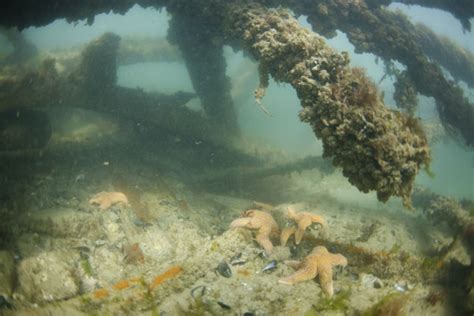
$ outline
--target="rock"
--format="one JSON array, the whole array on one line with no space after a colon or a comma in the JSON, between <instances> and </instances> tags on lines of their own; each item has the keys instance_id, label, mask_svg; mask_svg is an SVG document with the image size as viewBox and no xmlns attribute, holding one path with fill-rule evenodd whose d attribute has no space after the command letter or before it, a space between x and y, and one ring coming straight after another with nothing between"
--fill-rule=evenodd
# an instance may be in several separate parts
<instances>
[{"instance_id":1,"label":"rock","mask_svg":"<svg viewBox=\"0 0 474 316\"><path fill-rule=\"evenodd\" d=\"M71 208L55 208L51 209L39 210L29 215L26 225L30 231L55 237L87 238L92 240L100 238L100 231L98 226L97 219L89 214L81 212Z\"/></svg>"},{"instance_id":2,"label":"rock","mask_svg":"<svg viewBox=\"0 0 474 316\"><path fill-rule=\"evenodd\" d=\"M169 238L161 229L153 227L147 230L147 231L140 235L141 248L145 256L150 258L158 262L165 262L173 257L174 253L174 246Z\"/></svg>"},{"instance_id":3,"label":"rock","mask_svg":"<svg viewBox=\"0 0 474 316\"><path fill-rule=\"evenodd\" d=\"M74 263L69 259L73 256L67 253L57 252L46 252L35 257L31 257L24 260L19 264L18 271L19 292L32 302L40 302L60 300L75 296L78 292L79 288L73 275Z\"/></svg>"},{"instance_id":4,"label":"rock","mask_svg":"<svg viewBox=\"0 0 474 316\"><path fill-rule=\"evenodd\" d=\"M8 251L0 251L0 294L4 299L8 301L11 297L12 293L15 269L15 263L14 259L13 254Z\"/></svg>"},{"instance_id":5,"label":"rock","mask_svg":"<svg viewBox=\"0 0 474 316\"><path fill-rule=\"evenodd\" d=\"M373 284L374 288L378 289L383 288L384 284L383 283L380 279L377 278L374 282Z\"/></svg>"},{"instance_id":6,"label":"rock","mask_svg":"<svg viewBox=\"0 0 474 316\"><path fill-rule=\"evenodd\" d=\"M94 272L97 279L98 283L101 287L105 287L113 284L117 282L125 277L124 272L124 261L123 254L117 249L112 248L110 251L107 247L99 247L90 258L90 264Z\"/></svg>"}]
</instances>

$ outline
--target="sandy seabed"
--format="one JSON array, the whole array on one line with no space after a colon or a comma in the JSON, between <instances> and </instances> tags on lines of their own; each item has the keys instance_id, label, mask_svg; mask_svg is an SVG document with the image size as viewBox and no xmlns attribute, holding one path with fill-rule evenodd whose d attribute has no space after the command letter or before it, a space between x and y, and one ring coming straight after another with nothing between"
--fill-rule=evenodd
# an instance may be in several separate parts
<instances>
[{"instance_id":1,"label":"sandy seabed","mask_svg":"<svg viewBox=\"0 0 474 316\"><path fill-rule=\"evenodd\" d=\"M138 148L122 138L103 133L101 142L87 147L87 140L79 145L67 138L55 136L58 143L63 143L61 152L47 155L25 168L9 170L8 193L12 198L1 210L8 227L8 244L0 254L1 263L6 267L0 276L10 285L1 288L11 305L0 310L5 315L89 315L93 314L194 315L355 315L378 315L391 310L401 315L447 315L455 311L445 293L431 278L436 267L426 258L453 242L452 232L442 224L434 225L423 217L419 211L407 211L402 208L400 200L395 199L383 204L377 201L374 194L363 194L351 187L338 171L326 176L317 170L267 177L225 190L210 189L190 180L207 170L183 167L182 162L169 156L179 157L179 149L169 149L159 146ZM229 230L229 224L248 208L255 207L254 201L272 204L271 213L281 228L288 224L285 214L288 206L322 216L328 223L328 228L313 227L305 233L302 243L296 246L292 238L286 247L279 246L279 236L273 236L274 251L269 257L262 255L262 250L254 240L255 232L244 228ZM283 260L300 260L318 245L324 245L332 252L344 254L349 262L345 269L335 271L334 281L335 295L330 299L323 294L317 279L292 285L279 284L277 280L294 272ZM91 196L102 191L121 191L128 197L129 205L117 204L104 211L89 203ZM222 275L217 268L224 261L231 270L230 275ZM452 255L458 261L468 260L469 256L460 250ZM261 270L274 259L277 267L265 273ZM179 147L180 140L173 139L172 143Z\"/></svg>"}]
</instances>

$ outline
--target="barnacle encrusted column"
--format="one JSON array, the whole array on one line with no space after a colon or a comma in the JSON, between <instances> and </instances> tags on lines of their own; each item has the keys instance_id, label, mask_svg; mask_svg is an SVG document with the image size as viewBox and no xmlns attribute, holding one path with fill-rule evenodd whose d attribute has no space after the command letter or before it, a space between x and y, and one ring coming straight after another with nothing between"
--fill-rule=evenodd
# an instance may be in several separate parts
<instances>
[{"instance_id":1,"label":"barnacle encrusted column","mask_svg":"<svg viewBox=\"0 0 474 316\"><path fill-rule=\"evenodd\" d=\"M369 52L388 60L396 60L407 66L407 73L418 92L424 95L434 97L440 118L445 126L450 130L459 131L468 145L474 145L474 106L464 97L462 89L453 82L446 79L440 67L426 57L416 39L415 26L399 14L391 12L383 8L372 5L368 6L364 0L322 0L309 4L305 1L285 0L296 13L306 15L314 30L325 36L334 36L337 29L345 33L358 52Z\"/></svg>"},{"instance_id":2,"label":"barnacle encrusted column","mask_svg":"<svg viewBox=\"0 0 474 316\"><path fill-rule=\"evenodd\" d=\"M458 45L446 36L439 36L426 26L419 23L411 27L414 35L414 39L421 47L427 57L435 61L443 67L448 70L455 80L463 80L470 88L474 88L474 54L470 51Z\"/></svg>"},{"instance_id":3,"label":"barnacle encrusted column","mask_svg":"<svg viewBox=\"0 0 474 316\"><path fill-rule=\"evenodd\" d=\"M115 87L117 78L117 54L120 42L120 37L113 33L106 33L88 44L81 54L82 59L80 65L75 73L75 77L90 94L101 94L105 91Z\"/></svg>"},{"instance_id":4,"label":"barnacle encrusted column","mask_svg":"<svg viewBox=\"0 0 474 316\"><path fill-rule=\"evenodd\" d=\"M413 195L413 205L417 208L422 209L426 216L435 224L441 223L446 223L449 228L450 229L457 234L461 234L461 237L470 244L472 250L472 254L474 257L474 216L470 213L469 208L473 208L474 204L468 200L463 200L460 202L453 198L443 196L432 192L427 189L420 187L415 187Z\"/></svg>"},{"instance_id":5,"label":"barnacle encrusted column","mask_svg":"<svg viewBox=\"0 0 474 316\"><path fill-rule=\"evenodd\" d=\"M393 97L398 107L402 109L411 116L414 116L418 103L417 92L409 76L405 70L400 73L395 75L396 79L394 86L394 92Z\"/></svg>"},{"instance_id":6,"label":"barnacle encrusted column","mask_svg":"<svg viewBox=\"0 0 474 316\"><path fill-rule=\"evenodd\" d=\"M213 25L212 20L200 17L195 11L191 16L181 11L173 12L168 33L168 37L170 41L178 46L184 59L194 88L208 117L216 126L219 130L219 134L223 132L227 135L234 135L238 132L237 119L231 95L231 85L230 80L226 75L226 63L223 53L223 44L220 38L219 30Z\"/></svg>"},{"instance_id":7,"label":"barnacle encrusted column","mask_svg":"<svg viewBox=\"0 0 474 316\"><path fill-rule=\"evenodd\" d=\"M226 12L226 34L233 40L240 39L243 47L249 50L260 63L261 78L271 74L276 81L290 83L295 89L303 107L299 115L301 120L310 123L317 137L322 139L325 157L331 158L334 165L342 168L343 173L353 185L363 192L375 190L380 201L387 201L390 196L401 196L406 207L411 207L410 196L414 179L420 168L429 164L430 156L426 138L417 121L402 114L390 110L383 105L375 86L367 77L363 70L349 67L349 57L347 53L339 53L327 46L323 38L300 26L296 20L286 11L263 8L259 6L231 6Z\"/></svg>"},{"instance_id":8,"label":"barnacle encrusted column","mask_svg":"<svg viewBox=\"0 0 474 316\"><path fill-rule=\"evenodd\" d=\"M449 12L455 16L461 23L465 31L471 31L471 27L470 18L474 17L474 1L470 0L367 0L368 3L373 4L373 6L387 5L392 2L396 2L403 3L407 5L419 5L425 7L438 9Z\"/></svg>"}]
</instances>

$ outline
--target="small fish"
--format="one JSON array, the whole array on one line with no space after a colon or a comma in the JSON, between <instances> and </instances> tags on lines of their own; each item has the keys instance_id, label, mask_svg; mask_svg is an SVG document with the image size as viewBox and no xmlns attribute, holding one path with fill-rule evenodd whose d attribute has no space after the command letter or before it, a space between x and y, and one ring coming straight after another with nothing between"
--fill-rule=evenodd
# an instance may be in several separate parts
<instances>
[{"instance_id":1,"label":"small fish","mask_svg":"<svg viewBox=\"0 0 474 316\"><path fill-rule=\"evenodd\" d=\"M276 269L277 267L277 261L275 260L273 260L265 266L261 271L262 272L270 272Z\"/></svg>"}]
</instances>

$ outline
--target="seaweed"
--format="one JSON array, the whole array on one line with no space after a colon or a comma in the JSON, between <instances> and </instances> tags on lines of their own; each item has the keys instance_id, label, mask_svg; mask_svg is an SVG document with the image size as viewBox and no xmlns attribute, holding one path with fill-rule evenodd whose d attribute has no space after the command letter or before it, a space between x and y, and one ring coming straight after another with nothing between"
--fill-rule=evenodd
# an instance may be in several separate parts
<instances>
[{"instance_id":1,"label":"seaweed","mask_svg":"<svg viewBox=\"0 0 474 316\"><path fill-rule=\"evenodd\" d=\"M362 316L400 316L404 314L403 309L409 296L408 294L402 293L390 293L382 298L382 299L370 308L362 313Z\"/></svg>"},{"instance_id":2,"label":"seaweed","mask_svg":"<svg viewBox=\"0 0 474 316\"><path fill-rule=\"evenodd\" d=\"M314 312L333 311L340 311L345 312L349 309L350 297L353 291L349 288L350 289L342 290L336 294L332 297L324 297L319 300L316 305L311 306ZM307 311L305 315L311 311Z\"/></svg>"},{"instance_id":3,"label":"seaweed","mask_svg":"<svg viewBox=\"0 0 474 316\"><path fill-rule=\"evenodd\" d=\"M367 242L375 232L380 225L380 223L378 222L374 222L369 225L364 226L361 230L361 235L355 240L362 242Z\"/></svg>"},{"instance_id":4,"label":"seaweed","mask_svg":"<svg viewBox=\"0 0 474 316\"><path fill-rule=\"evenodd\" d=\"M402 248L402 245L399 243L394 243L392 247L389 252L389 254L395 254L399 252Z\"/></svg>"},{"instance_id":5,"label":"seaweed","mask_svg":"<svg viewBox=\"0 0 474 316\"><path fill-rule=\"evenodd\" d=\"M88 259L89 258L83 257L80 261L80 265L82 269L83 270L85 275L90 277L91 276L93 275L93 270L91 265Z\"/></svg>"},{"instance_id":6,"label":"seaweed","mask_svg":"<svg viewBox=\"0 0 474 316\"><path fill-rule=\"evenodd\" d=\"M441 302L442 302L445 300L445 296L442 292L433 290L429 292L425 299L427 303L428 303L432 306L434 306Z\"/></svg>"},{"instance_id":7,"label":"seaweed","mask_svg":"<svg viewBox=\"0 0 474 316\"><path fill-rule=\"evenodd\" d=\"M99 310L100 310L102 306L102 302L93 300L88 295L84 295L79 298L80 303L79 308L79 310L87 314L88 315L100 315Z\"/></svg>"},{"instance_id":8,"label":"seaweed","mask_svg":"<svg viewBox=\"0 0 474 316\"><path fill-rule=\"evenodd\" d=\"M474 201L470 199L464 198L459 201L460 205L468 212L470 216L474 216Z\"/></svg>"},{"instance_id":9,"label":"seaweed","mask_svg":"<svg viewBox=\"0 0 474 316\"><path fill-rule=\"evenodd\" d=\"M204 301L202 297L196 297L198 298L194 298L194 301L186 312L186 315L195 316L202 316L210 314L216 314L212 312L211 306L207 303L209 302Z\"/></svg>"}]
</instances>

